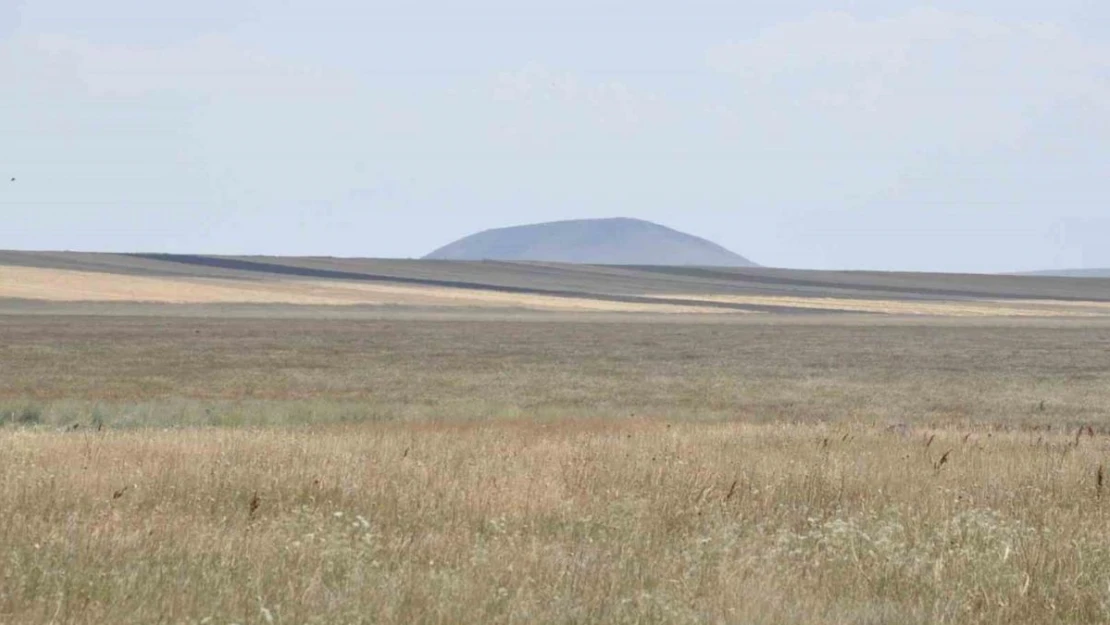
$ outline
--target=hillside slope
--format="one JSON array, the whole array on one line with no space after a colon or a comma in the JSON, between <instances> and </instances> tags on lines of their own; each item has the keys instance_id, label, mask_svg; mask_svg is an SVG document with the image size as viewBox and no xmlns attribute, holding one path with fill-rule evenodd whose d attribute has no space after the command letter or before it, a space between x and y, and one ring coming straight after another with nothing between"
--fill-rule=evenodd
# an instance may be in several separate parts
<instances>
[{"instance_id":1,"label":"hillside slope","mask_svg":"<svg viewBox=\"0 0 1110 625\"><path fill-rule=\"evenodd\" d=\"M707 240L646 221L623 218L562 221L495 229L477 233L438 249L424 258L440 260L489 260L557 262L583 264L751 267L757 266L747 259Z\"/></svg>"}]
</instances>

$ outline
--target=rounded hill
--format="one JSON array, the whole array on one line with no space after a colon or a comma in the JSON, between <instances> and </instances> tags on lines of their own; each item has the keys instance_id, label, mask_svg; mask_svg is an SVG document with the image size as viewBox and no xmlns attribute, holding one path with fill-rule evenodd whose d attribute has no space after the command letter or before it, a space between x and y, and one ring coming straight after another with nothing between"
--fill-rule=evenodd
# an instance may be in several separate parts
<instances>
[{"instance_id":1,"label":"rounded hill","mask_svg":"<svg viewBox=\"0 0 1110 625\"><path fill-rule=\"evenodd\" d=\"M487 230L461 239L427 255L425 259L528 261L592 264L751 267L757 266L744 257L710 241L647 221L627 218L611 218L562 221Z\"/></svg>"}]
</instances>

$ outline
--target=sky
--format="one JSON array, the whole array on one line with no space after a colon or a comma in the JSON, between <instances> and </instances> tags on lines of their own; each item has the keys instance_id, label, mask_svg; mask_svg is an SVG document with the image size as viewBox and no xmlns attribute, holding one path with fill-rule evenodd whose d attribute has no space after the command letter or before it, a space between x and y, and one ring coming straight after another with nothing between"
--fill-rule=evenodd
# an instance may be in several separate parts
<instances>
[{"instance_id":1,"label":"sky","mask_svg":"<svg viewBox=\"0 0 1110 625\"><path fill-rule=\"evenodd\" d=\"M754 1L476 0L203 0L169 3L132 0L3 0L0 4L0 249L414 257L482 229L561 219L624 216L646 219L713 240L763 265L796 268L990 272L1110 266L1110 4L1094 0L844 1L835 9L815 0Z\"/></svg>"}]
</instances>

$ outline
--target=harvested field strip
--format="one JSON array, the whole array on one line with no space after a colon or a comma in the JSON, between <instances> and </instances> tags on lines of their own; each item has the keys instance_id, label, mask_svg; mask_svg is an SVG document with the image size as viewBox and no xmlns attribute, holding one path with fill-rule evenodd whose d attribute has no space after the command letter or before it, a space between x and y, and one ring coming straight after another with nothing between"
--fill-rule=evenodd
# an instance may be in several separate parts
<instances>
[{"instance_id":1,"label":"harvested field strip","mask_svg":"<svg viewBox=\"0 0 1110 625\"><path fill-rule=\"evenodd\" d=\"M692 278L696 277L742 285L746 288L759 287L774 290L763 294L789 296L805 292L833 297L874 297L898 300L906 298L926 298L939 301L950 300L1024 300L1085 302L1089 301L1110 302L1110 281L1086 278L1057 278L1026 276L1005 276L981 274L910 273L900 272L795 270L781 269L729 269L686 267L642 267L643 272ZM782 292L784 288L794 292Z\"/></svg>"},{"instance_id":2,"label":"harvested field strip","mask_svg":"<svg viewBox=\"0 0 1110 625\"><path fill-rule=\"evenodd\" d=\"M724 307L675 305L665 302L626 302L455 288L301 279L275 278L264 280L241 280L206 278L133 276L104 273L22 267L0 266L0 297L6 298L63 302L111 302L202 303L277 303L307 305L401 305L526 308L536 310L689 313L733 313L742 311Z\"/></svg>"},{"instance_id":3,"label":"harvested field strip","mask_svg":"<svg viewBox=\"0 0 1110 625\"><path fill-rule=\"evenodd\" d=\"M905 315L963 316L1018 316L1022 317L1055 316L1093 317L1110 316L1110 303L1042 300L976 300L954 301L870 299L749 295L666 295L667 298L681 298L704 301L769 306L780 306L815 310Z\"/></svg>"}]
</instances>

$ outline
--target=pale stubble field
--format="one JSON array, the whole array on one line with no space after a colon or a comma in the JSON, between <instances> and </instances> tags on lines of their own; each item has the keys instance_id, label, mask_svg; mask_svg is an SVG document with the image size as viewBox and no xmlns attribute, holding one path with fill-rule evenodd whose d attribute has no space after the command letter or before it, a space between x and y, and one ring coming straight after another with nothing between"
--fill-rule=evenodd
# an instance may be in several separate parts
<instances>
[{"instance_id":1,"label":"pale stubble field","mask_svg":"<svg viewBox=\"0 0 1110 625\"><path fill-rule=\"evenodd\" d=\"M833 318L648 318L638 321L541 320L524 315L517 319L321 321L317 320L8 316L0 320L0 513L0 623L598 623L1096 623L1110 620L1110 474L1110 325L1098 321Z\"/></svg>"}]
</instances>

